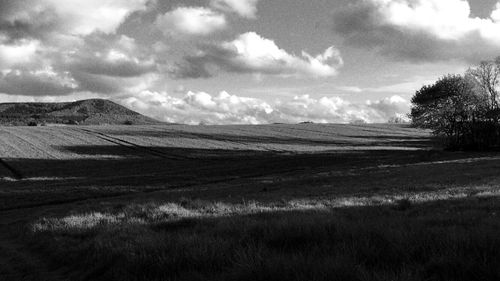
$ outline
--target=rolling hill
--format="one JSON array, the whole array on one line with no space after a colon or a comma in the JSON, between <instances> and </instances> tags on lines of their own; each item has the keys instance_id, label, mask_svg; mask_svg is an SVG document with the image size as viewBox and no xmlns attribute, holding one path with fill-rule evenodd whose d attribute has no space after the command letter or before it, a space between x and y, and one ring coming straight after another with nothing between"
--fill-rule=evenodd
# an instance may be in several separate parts
<instances>
[{"instance_id":1,"label":"rolling hill","mask_svg":"<svg viewBox=\"0 0 500 281\"><path fill-rule=\"evenodd\" d=\"M73 102L55 103L0 103L0 125L12 126L56 124L81 125L123 124L134 124L138 125L153 124L160 124L161 122L145 116L108 100L100 99L91 99Z\"/></svg>"}]
</instances>

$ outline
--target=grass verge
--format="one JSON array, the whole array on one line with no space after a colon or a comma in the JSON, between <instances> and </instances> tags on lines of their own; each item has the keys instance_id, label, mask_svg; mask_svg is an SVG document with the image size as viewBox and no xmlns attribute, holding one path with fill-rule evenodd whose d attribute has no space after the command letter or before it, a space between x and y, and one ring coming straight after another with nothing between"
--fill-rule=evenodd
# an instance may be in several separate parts
<instances>
[{"instance_id":1,"label":"grass verge","mask_svg":"<svg viewBox=\"0 0 500 281\"><path fill-rule=\"evenodd\" d=\"M184 200L175 204L125 206L113 211L40 220L31 226L28 237L31 245L39 253L48 256L53 264L66 269L74 280L469 280L500 280L500 199L496 197L471 197L415 204L408 201L400 201L393 205L293 210L258 211L258 205L235 206L226 204Z\"/></svg>"}]
</instances>

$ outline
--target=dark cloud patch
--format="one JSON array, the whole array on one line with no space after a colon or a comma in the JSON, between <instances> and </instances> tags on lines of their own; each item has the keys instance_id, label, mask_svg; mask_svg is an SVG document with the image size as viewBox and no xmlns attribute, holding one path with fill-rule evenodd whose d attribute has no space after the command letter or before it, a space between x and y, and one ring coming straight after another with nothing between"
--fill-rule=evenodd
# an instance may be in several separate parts
<instances>
[{"instance_id":1,"label":"dark cloud patch","mask_svg":"<svg viewBox=\"0 0 500 281\"><path fill-rule=\"evenodd\" d=\"M383 17L379 12L375 4L365 1L356 3L352 3L340 9L335 11L333 18L333 26L336 33L342 35L345 39L347 44L357 47L373 50L383 54L387 56L414 61L438 60L441 47L437 39L427 34L401 30L394 26L388 25L383 22Z\"/></svg>"},{"instance_id":2,"label":"dark cloud patch","mask_svg":"<svg viewBox=\"0 0 500 281\"><path fill-rule=\"evenodd\" d=\"M48 48L38 51L35 58L19 64L12 65L12 69L3 71L4 74L0 75L0 92L12 95L41 96L56 96L70 94L76 92L88 92L108 94L121 93L143 82L142 78L146 75L157 71L156 63L147 52L137 45L133 39L122 35L109 35L102 33L94 33L83 38L72 45L70 49L54 49Z\"/></svg>"},{"instance_id":3,"label":"dark cloud patch","mask_svg":"<svg viewBox=\"0 0 500 281\"><path fill-rule=\"evenodd\" d=\"M66 58L66 68L73 72L81 72L94 75L101 75L113 77L137 77L157 70L154 60L150 58L148 53L135 44L134 40L126 36L108 35L100 33L96 33L86 37L84 43L79 47L78 51L67 55Z\"/></svg>"},{"instance_id":4,"label":"dark cloud patch","mask_svg":"<svg viewBox=\"0 0 500 281\"><path fill-rule=\"evenodd\" d=\"M0 93L12 95L35 96L59 96L66 95L77 92L88 92L106 94L114 94L126 92L129 87L133 87L140 83L142 78L141 76L135 77L114 77L94 74L78 71L66 72L62 71L46 73L42 71L33 71L16 69L4 74L0 74Z\"/></svg>"},{"instance_id":5,"label":"dark cloud patch","mask_svg":"<svg viewBox=\"0 0 500 281\"><path fill-rule=\"evenodd\" d=\"M54 28L57 24L57 22L52 20L53 18L47 15L39 15L43 18L40 20L27 22L22 20L8 21L0 21L0 34L4 35L5 39L6 39L4 43L14 43L19 40L26 39L40 39L47 40L48 35L50 30Z\"/></svg>"},{"instance_id":6,"label":"dark cloud patch","mask_svg":"<svg viewBox=\"0 0 500 281\"><path fill-rule=\"evenodd\" d=\"M142 76L158 71L155 61L150 56L148 52L137 45L133 39L123 35L112 35L101 33L93 33L85 38L75 51L66 52L59 56L55 62L59 71L66 71L70 73L79 86L79 90L100 93L110 94L123 92L125 87L130 86L130 83L138 82Z\"/></svg>"},{"instance_id":7,"label":"dark cloud patch","mask_svg":"<svg viewBox=\"0 0 500 281\"><path fill-rule=\"evenodd\" d=\"M427 30L421 30L393 24L389 22L374 1L362 1L358 0L336 10L333 15L333 29L335 33L341 35L347 45L374 51L379 54L399 60L404 60L412 62L425 62L455 60L463 60L474 63L498 54L499 46L483 38L476 29L458 39L443 39ZM430 19L421 19L425 21Z\"/></svg>"},{"instance_id":8,"label":"dark cloud patch","mask_svg":"<svg viewBox=\"0 0 500 281\"><path fill-rule=\"evenodd\" d=\"M54 73L39 73L23 70L17 70L4 74L0 74L0 93L4 93L12 95L35 96L59 96L66 95L75 91L76 86L66 79L68 77L61 77Z\"/></svg>"},{"instance_id":9,"label":"dark cloud patch","mask_svg":"<svg viewBox=\"0 0 500 281\"><path fill-rule=\"evenodd\" d=\"M76 72L78 71L72 73L73 78L78 82L79 87L78 91L85 91L97 93L109 94L120 93L123 89L123 82L119 79L91 74L83 72Z\"/></svg>"},{"instance_id":10,"label":"dark cloud patch","mask_svg":"<svg viewBox=\"0 0 500 281\"><path fill-rule=\"evenodd\" d=\"M23 39L45 39L50 32L59 26L60 22L56 13L52 8L40 5L37 6L29 1L21 0L17 1L9 0L2 0L0 3L0 34L3 35L6 42L11 43Z\"/></svg>"},{"instance_id":11,"label":"dark cloud patch","mask_svg":"<svg viewBox=\"0 0 500 281\"><path fill-rule=\"evenodd\" d=\"M121 77L136 77L153 71L156 69L154 63L143 63L143 64L136 62L123 60L113 61L105 61L95 57L88 57L86 60L84 59L79 60L70 66L75 70L81 71L89 74L110 76Z\"/></svg>"},{"instance_id":12,"label":"dark cloud patch","mask_svg":"<svg viewBox=\"0 0 500 281\"><path fill-rule=\"evenodd\" d=\"M210 78L216 73L221 70L228 72L243 73L250 73L255 72L255 70L242 64L238 64L235 60L237 56L235 52L232 50L216 45L203 44L198 47L204 51L200 54L191 56L187 56L183 58L183 62L177 63L171 74L176 78ZM268 69L267 72L271 72Z\"/></svg>"},{"instance_id":13,"label":"dark cloud patch","mask_svg":"<svg viewBox=\"0 0 500 281\"><path fill-rule=\"evenodd\" d=\"M168 72L172 78L177 79L189 79L208 78L213 77L213 71L208 70L210 67L205 57L199 56L186 56L183 62L178 62L172 67L168 68ZM211 67L215 69L215 65Z\"/></svg>"}]
</instances>

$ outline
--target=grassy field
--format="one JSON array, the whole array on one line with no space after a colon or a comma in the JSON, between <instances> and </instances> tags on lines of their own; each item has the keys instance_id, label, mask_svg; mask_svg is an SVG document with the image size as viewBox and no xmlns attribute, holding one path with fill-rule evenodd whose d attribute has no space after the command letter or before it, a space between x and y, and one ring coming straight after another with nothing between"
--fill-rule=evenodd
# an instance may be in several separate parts
<instances>
[{"instance_id":1,"label":"grassy field","mask_svg":"<svg viewBox=\"0 0 500 281\"><path fill-rule=\"evenodd\" d=\"M401 125L327 125L306 124L294 125L278 124L263 126L191 126L169 125L134 126L0 127L0 261L0 280L500 280L500 199L500 153L467 153L442 151L428 132Z\"/></svg>"}]
</instances>

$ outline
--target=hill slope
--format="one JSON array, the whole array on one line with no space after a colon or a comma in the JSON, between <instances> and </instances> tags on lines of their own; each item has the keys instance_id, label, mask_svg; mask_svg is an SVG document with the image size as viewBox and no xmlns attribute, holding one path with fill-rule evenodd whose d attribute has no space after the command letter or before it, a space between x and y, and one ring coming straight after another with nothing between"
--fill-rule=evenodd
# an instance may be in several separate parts
<instances>
[{"instance_id":1,"label":"hill slope","mask_svg":"<svg viewBox=\"0 0 500 281\"><path fill-rule=\"evenodd\" d=\"M98 99L90 99L73 102L57 103L0 103L0 125L8 125L12 126L50 124L74 124L89 125L112 124L159 124L161 122L145 116L108 100Z\"/></svg>"}]
</instances>

